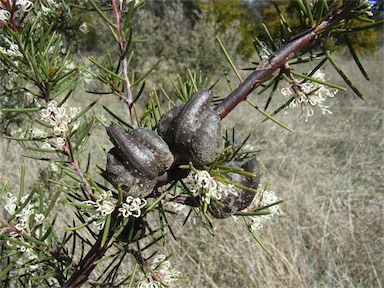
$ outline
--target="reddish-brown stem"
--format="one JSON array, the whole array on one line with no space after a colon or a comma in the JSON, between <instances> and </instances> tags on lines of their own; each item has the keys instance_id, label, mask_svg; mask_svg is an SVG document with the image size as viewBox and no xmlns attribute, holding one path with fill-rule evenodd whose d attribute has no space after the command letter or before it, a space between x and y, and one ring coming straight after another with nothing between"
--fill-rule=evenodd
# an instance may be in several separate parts
<instances>
[{"instance_id":1,"label":"reddish-brown stem","mask_svg":"<svg viewBox=\"0 0 384 288\"><path fill-rule=\"evenodd\" d=\"M83 184L84 189L86 193L90 196L93 194L92 189L89 183L80 167L78 162L72 155L71 151L69 147L68 141L67 140L64 148L64 152L66 153L70 160L73 167L80 179Z\"/></svg>"},{"instance_id":2,"label":"reddish-brown stem","mask_svg":"<svg viewBox=\"0 0 384 288\"><path fill-rule=\"evenodd\" d=\"M77 270L71 277L64 286L64 288L72 288L81 287L88 280L89 276L96 266L95 262L103 257L110 246L105 244L102 248L101 245L101 236L97 241L92 247L86 256L79 264L77 267Z\"/></svg>"},{"instance_id":3,"label":"reddish-brown stem","mask_svg":"<svg viewBox=\"0 0 384 288\"><path fill-rule=\"evenodd\" d=\"M248 95L260 85L262 81L270 76L279 68L285 65L285 63L303 48L307 46L316 35L315 29L311 29L301 36L293 40L281 48L273 54L266 60L261 62L254 72L253 72L233 91L220 103L215 108L215 109L222 119L230 113L238 104L246 99Z\"/></svg>"}]
</instances>

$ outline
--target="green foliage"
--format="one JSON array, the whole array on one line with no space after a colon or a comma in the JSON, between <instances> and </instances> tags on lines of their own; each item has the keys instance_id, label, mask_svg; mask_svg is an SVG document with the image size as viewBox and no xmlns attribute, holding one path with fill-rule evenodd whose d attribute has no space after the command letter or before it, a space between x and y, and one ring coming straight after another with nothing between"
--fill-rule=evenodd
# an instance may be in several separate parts
<instances>
[{"instance_id":1,"label":"green foliage","mask_svg":"<svg viewBox=\"0 0 384 288\"><path fill-rule=\"evenodd\" d=\"M24 89L23 85L14 72L5 66L4 64L0 63L0 76L1 80L0 91L0 107L5 108L26 108L35 107L31 99L28 99L23 91ZM25 115L18 113L6 113L0 112L0 132L9 135L15 135L21 132L22 124Z\"/></svg>"},{"instance_id":2,"label":"green foliage","mask_svg":"<svg viewBox=\"0 0 384 288\"><path fill-rule=\"evenodd\" d=\"M379 42L378 33L380 33L380 28L375 28L377 29L372 29L364 31L358 31L348 36L348 38L355 51L360 54L365 54L370 55L375 52L380 48ZM342 34L339 36L335 36L329 48L334 49L343 53L348 53L348 47L345 39ZM352 20L346 27L352 29L361 26L360 22L356 20Z\"/></svg>"},{"instance_id":3,"label":"green foliage","mask_svg":"<svg viewBox=\"0 0 384 288\"><path fill-rule=\"evenodd\" d=\"M5 213L0 217L1 262L0 283L2 287L28 286L79 287L85 284L136 287L151 285L161 287L172 284L181 274L171 268L166 256L157 254L161 249L159 242L166 247L174 223L181 217L171 204L190 210L182 217L185 224L192 217L214 236L214 218L244 217L245 227L260 244L254 232L276 212L280 200L259 183L261 174L254 149L246 150L246 142L233 133L222 134L221 120L259 86L261 94L272 87L265 109L276 94L278 84L285 79L289 85L284 91L290 98L270 115L247 99L249 104L264 116L284 126L272 117L286 107L297 106L311 116L316 105L324 113L329 111L322 101L335 95L333 89L345 89L326 81L320 67L328 60L353 91L362 98L362 94L352 83L322 43L332 34L355 32L344 23L355 17L365 17L370 8L367 2L347 2L339 7L327 6L326 2L295 1L299 24L285 22L281 14L279 22L284 28L275 35L264 25L265 42L255 39L254 45L261 60L244 81L231 58L236 46L231 44L248 39L254 24L247 16L246 2L225 1L204 2L202 6L177 1L168 6L166 1L161 2L167 10L138 10L146 1L61 1L18 2L9 0L0 5L0 27L2 34L0 56L2 125L7 133L12 123L23 128L9 139L22 145L25 156L35 160L41 165L38 182L30 187L25 186L25 169L20 170L20 187L14 191L9 190L6 179L1 181L0 195L5 201ZM209 107L214 96L206 88L209 84L206 71L214 76L224 67L230 67L239 79L240 85L233 90L229 78L230 95L214 99L215 107ZM100 33L108 33L106 50L88 57L90 65L85 65L75 54L79 36L85 38L83 44L87 49L99 43L92 38ZM162 73L186 71L169 77L170 88L164 85L160 75L149 93L144 89L147 77L159 67L161 56L166 60ZM126 111L120 116L107 105L102 106L110 117L106 120L94 113L100 99L108 94ZM89 77L98 82L98 89L89 89L97 98L86 98L81 108L72 99L80 95L75 84L85 84ZM104 147L90 148L89 143L98 126L104 139L108 136L115 147L108 151ZM185 20L185 13L196 8L212 12L214 21L198 22L193 15ZM292 68L296 64L322 59L309 73L301 73ZM362 73L366 75L351 43L349 50ZM105 160L101 166L93 160L100 155ZM291 42L292 33L304 30ZM87 22L89 37L82 25L81 21ZM134 33L150 39L141 42ZM218 41L218 50L208 50ZM212 143L217 143L217 150L211 151ZM107 127L108 120L119 123ZM250 55L248 48L244 48L243 55ZM220 59L226 59L228 63L224 66ZM357 29L372 28L374 24Z\"/></svg>"},{"instance_id":4,"label":"green foliage","mask_svg":"<svg viewBox=\"0 0 384 288\"><path fill-rule=\"evenodd\" d=\"M163 3L168 6L159 16L153 11L148 9L140 11L136 15L138 23L135 32L135 39L132 47L135 51L135 56L132 63L136 66L146 66L153 62L161 57L162 61L156 72L151 76L151 80L161 84L164 87L169 87L169 82L160 76L174 73L185 75L188 68L195 71L200 70L205 74L214 74L227 68L227 64L218 51L214 37L215 31L213 23L207 23L193 22L195 20L185 17L184 9L187 2L177 1ZM238 42L239 38L235 31L228 31L223 34L223 38L228 42Z\"/></svg>"},{"instance_id":5,"label":"green foliage","mask_svg":"<svg viewBox=\"0 0 384 288\"><path fill-rule=\"evenodd\" d=\"M279 35L296 35L302 28L300 20L300 15L293 0L288 3L280 3L279 1L275 1L275 3L264 9L262 15L263 22L269 30L274 38L279 38ZM361 53L370 54L376 51L379 47L378 31L380 28L354 32L349 39L353 47L357 53ZM336 34L325 43L327 49L333 49L345 54L348 53L348 49L345 40L342 35L338 35ZM361 25L360 21L353 19L347 23L346 28L353 28ZM266 37L260 30L258 37L262 40L266 41ZM286 23L283 23L281 18L277 17L276 16L278 12L282 14ZM291 28L288 31L287 27Z\"/></svg>"},{"instance_id":6,"label":"green foliage","mask_svg":"<svg viewBox=\"0 0 384 288\"><path fill-rule=\"evenodd\" d=\"M199 6L201 10L206 16L199 23L214 23L215 33L219 35L229 30L235 30L241 37L240 41L235 44L237 52L243 57L247 59L254 55L254 50L251 44L251 40L254 36L258 25L258 19L257 10L253 9L250 3L239 0L232 0L228 1L224 0L216 0L212 1L199 1Z\"/></svg>"}]
</instances>

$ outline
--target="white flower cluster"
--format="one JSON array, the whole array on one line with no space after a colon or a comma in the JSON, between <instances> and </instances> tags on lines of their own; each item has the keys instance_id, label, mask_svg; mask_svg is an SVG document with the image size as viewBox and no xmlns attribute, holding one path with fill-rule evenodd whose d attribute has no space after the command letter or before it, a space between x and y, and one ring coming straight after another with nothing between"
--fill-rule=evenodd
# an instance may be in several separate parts
<instances>
[{"instance_id":1,"label":"white flower cluster","mask_svg":"<svg viewBox=\"0 0 384 288\"><path fill-rule=\"evenodd\" d=\"M53 134L36 128L32 129L31 133L33 138L44 138L56 136L56 143L48 142L47 139L42 148L51 149L55 148L61 150L63 149L66 143L66 139L68 132L72 132L76 130L79 126L79 122L71 123L72 119L78 114L81 108L77 107L69 107L69 112L67 115L66 103L59 107L57 105L56 101L52 100L48 104L46 108L41 110L40 113L41 120L51 126L53 130ZM70 128L69 130L69 124L72 124Z\"/></svg>"},{"instance_id":2,"label":"white flower cluster","mask_svg":"<svg viewBox=\"0 0 384 288\"><path fill-rule=\"evenodd\" d=\"M45 220L45 216L42 214L37 212L39 209L38 205L33 204L32 205L30 201L24 208L15 215L12 221L9 226L1 230L0 234L7 232L12 239L16 239L20 241L20 243L24 243L23 237L23 233L30 234L33 229L37 226L43 224ZM17 197L12 194L8 192L6 195L6 204L4 207L9 215L14 215L20 206L17 202ZM12 246L16 245L20 250L21 252L25 252L27 250L28 244L23 245L21 244L15 244L9 240L7 242L8 246ZM20 199L20 203L24 203L30 195L26 195Z\"/></svg>"},{"instance_id":3,"label":"white flower cluster","mask_svg":"<svg viewBox=\"0 0 384 288\"><path fill-rule=\"evenodd\" d=\"M65 8L65 4L64 1L48 0L47 0L43 2L45 3L41 3L41 9L43 14L51 14L55 13L56 10L60 8L60 7L62 4Z\"/></svg>"},{"instance_id":4,"label":"white flower cluster","mask_svg":"<svg viewBox=\"0 0 384 288\"><path fill-rule=\"evenodd\" d=\"M105 222L105 217L113 212L116 206L116 205L113 200L112 193L111 191L103 191L96 201L89 200L81 202L81 204L83 204L87 206L85 210L90 216L88 220L95 223L98 229L101 230L104 228Z\"/></svg>"},{"instance_id":5,"label":"white flower cluster","mask_svg":"<svg viewBox=\"0 0 384 288\"><path fill-rule=\"evenodd\" d=\"M110 214L115 210L116 206L116 200L112 196L112 191L103 191L100 196L96 201L89 200L81 202L81 204L86 205L85 211L90 215L89 221L94 222L99 230L103 229L105 224L105 220L106 216ZM117 210L122 213L123 217L129 217L131 216L137 218L141 216L141 210L147 203L146 199L136 198L131 196L127 196L126 200Z\"/></svg>"},{"instance_id":6,"label":"white flower cluster","mask_svg":"<svg viewBox=\"0 0 384 288\"><path fill-rule=\"evenodd\" d=\"M205 203L210 204L211 198L215 199L220 200L230 194L237 195L236 188L232 185L227 185L217 180L209 174L209 172L205 170L195 172L193 171L188 177L187 182L190 190L194 196L201 195L202 199Z\"/></svg>"},{"instance_id":7,"label":"white flower cluster","mask_svg":"<svg viewBox=\"0 0 384 288\"><path fill-rule=\"evenodd\" d=\"M58 44L54 43L46 50L48 55L51 56L52 54L55 58L56 57L59 55L64 57L67 52L67 48L65 46L63 41L60 41ZM70 70L68 67L68 64L67 64L64 70L63 69L64 73ZM57 52L56 50L57 48ZM75 68L74 66L73 68Z\"/></svg>"},{"instance_id":8,"label":"white flower cluster","mask_svg":"<svg viewBox=\"0 0 384 288\"><path fill-rule=\"evenodd\" d=\"M121 205L123 207L121 207L117 210L122 213L125 218L132 216L136 218L140 217L141 215L141 210L145 205L146 207L147 201L144 199L138 198L135 198L131 196L127 196L126 198L126 202Z\"/></svg>"},{"instance_id":9,"label":"white flower cluster","mask_svg":"<svg viewBox=\"0 0 384 288\"><path fill-rule=\"evenodd\" d=\"M33 2L28 0L6 0L4 1L0 1L0 23L3 22L8 22L12 15L11 12L14 13L25 13L31 10L33 6Z\"/></svg>"},{"instance_id":10,"label":"white flower cluster","mask_svg":"<svg viewBox=\"0 0 384 288\"><path fill-rule=\"evenodd\" d=\"M362 14L366 14L368 17L372 17L373 15L372 11L371 11L373 7L373 3L372 5L369 0L359 0L357 5L353 10L353 12L358 12ZM373 2L375 2L374 0Z\"/></svg>"},{"instance_id":11,"label":"white flower cluster","mask_svg":"<svg viewBox=\"0 0 384 288\"><path fill-rule=\"evenodd\" d=\"M43 236L47 231L44 225L45 221L45 216L39 212L40 206L39 202L32 198L25 206L25 201L30 198L30 195L26 195L18 202L16 197L12 193L8 192L5 199L5 210L9 215L14 217L8 223L2 222L2 229L0 229L0 234L6 234L10 239L6 241L8 247L13 251L17 250L21 254L16 262L16 266L9 273L9 287L19 287L18 277L13 276L19 273L28 274L30 278L37 277L38 280L40 276L46 274L46 266L41 264L39 260L39 250L33 248L34 244L29 242L24 236L27 235L34 237L36 232ZM45 287L48 280L49 287L61 287L56 279L52 277L47 277L41 283L40 280L34 281L34 285L38 283ZM28 283L27 286L32 288L32 283ZM19 207L23 207L21 211Z\"/></svg>"},{"instance_id":12,"label":"white flower cluster","mask_svg":"<svg viewBox=\"0 0 384 288\"><path fill-rule=\"evenodd\" d=\"M86 22L83 22L79 27L80 32L84 34L88 33L89 31L88 27Z\"/></svg>"},{"instance_id":13,"label":"white flower cluster","mask_svg":"<svg viewBox=\"0 0 384 288\"><path fill-rule=\"evenodd\" d=\"M166 256L162 254L158 256L154 259L154 261L149 265L155 277L149 275L136 286L138 288L152 288L169 287L173 282L177 281L180 276L180 272L175 270L171 269L170 261L166 260ZM153 278L161 280L153 280Z\"/></svg>"},{"instance_id":14,"label":"white flower cluster","mask_svg":"<svg viewBox=\"0 0 384 288\"><path fill-rule=\"evenodd\" d=\"M256 195L252 202L243 212L250 212L254 211L254 209L267 206L275 203L279 201L278 197L275 194L275 192L268 190L264 190L264 186L260 185L259 184L258 191L261 195ZM269 214L251 216L247 216L247 218L250 222L250 226L253 231L260 230L263 226L264 222L271 219L279 214L279 205L274 205L268 208ZM240 221L238 216L232 216L236 222Z\"/></svg>"},{"instance_id":15,"label":"white flower cluster","mask_svg":"<svg viewBox=\"0 0 384 288\"><path fill-rule=\"evenodd\" d=\"M314 112L312 107L316 106L320 108L324 116L326 113L333 114L328 108L331 106L326 106L325 103L326 100L335 96L339 89L331 89L324 85L316 82L307 81L303 83L297 84L298 88L294 90L298 95L293 99L289 105L289 109L290 108L300 107L305 114L306 120L308 120L308 117L313 116ZM292 84L289 86L281 89L281 92L284 96L289 97L295 93L292 90ZM323 71L317 70L312 77L320 80L325 82L325 75Z\"/></svg>"},{"instance_id":16,"label":"white flower cluster","mask_svg":"<svg viewBox=\"0 0 384 288\"><path fill-rule=\"evenodd\" d=\"M7 38L4 37L5 42L6 42L4 46L0 47L0 53L4 54L11 57L21 57L23 56L21 52L19 50L19 46ZM1 16L1 11L3 10L0 10L0 18ZM14 62L17 63L18 63L19 62ZM19 64L15 64L17 65ZM6 46L8 47L5 47Z\"/></svg>"}]
</instances>

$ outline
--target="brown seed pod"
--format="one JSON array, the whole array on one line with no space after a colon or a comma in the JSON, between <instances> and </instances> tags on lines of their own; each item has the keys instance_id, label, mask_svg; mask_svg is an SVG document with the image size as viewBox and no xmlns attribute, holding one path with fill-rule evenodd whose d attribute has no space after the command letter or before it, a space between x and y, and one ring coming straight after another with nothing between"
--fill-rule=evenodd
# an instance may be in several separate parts
<instances>
[{"instance_id":1,"label":"brown seed pod","mask_svg":"<svg viewBox=\"0 0 384 288\"><path fill-rule=\"evenodd\" d=\"M224 205L222 206L212 203L209 208L209 212L216 218L226 218L230 216L234 213L242 210L248 207L251 203L255 196L256 193L245 190L240 189L236 189L237 195L230 194L226 197L218 202ZM244 163L234 162L230 163L230 166L242 167L245 171L250 172L256 175L256 177L250 177L243 175L231 172L226 175L228 179L234 182L253 189L257 189L259 184L260 176L259 168L259 164L256 158L252 158L252 159Z\"/></svg>"},{"instance_id":2,"label":"brown seed pod","mask_svg":"<svg viewBox=\"0 0 384 288\"><path fill-rule=\"evenodd\" d=\"M127 161L123 160L124 156L119 152L119 150L115 147L108 152L107 159L106 170L102 174L113 186L117 188L120 184L121 189L126 192L132 195L140 197L144 197L150 194L156 186L159 180L156 177L151 179L146 175L140 172L133 166Z\"/></svg>"},{"instance_id":3,"label":"brown seed pod","mask_svg":"<svg viewBox=\"0 0 384 288\"><path fill-rule=\"evenodd\" d=\"M207 165L212 162L221 148L222 139L220 118L218 114L209 107L212 100L212 92L209 90L202 90L192 96L190 100L186 103L180 104L174 107L160 119L158 130L159 135L167 142L176 159L177 164L184 164L191 161L195 166Z\"/></svg>"},{"instance_id":4,"label":"brown seed pod","mask_svg":"<svg viewBox=\"0 0 384 288\"><path fill-rule=\"evenodd\" d=\"M131 194L142 197L146 196L151 193L159 181L163 178L165 173L171 166L174 160L173 156L164 140L149 128L142 128L136 129L129 133L126 132L118 125L114 123L106 129L112 143L116 146L108 152L106 168L104 175L116 188L119 184L123 190Z\"/></svg>"}]
</instances>

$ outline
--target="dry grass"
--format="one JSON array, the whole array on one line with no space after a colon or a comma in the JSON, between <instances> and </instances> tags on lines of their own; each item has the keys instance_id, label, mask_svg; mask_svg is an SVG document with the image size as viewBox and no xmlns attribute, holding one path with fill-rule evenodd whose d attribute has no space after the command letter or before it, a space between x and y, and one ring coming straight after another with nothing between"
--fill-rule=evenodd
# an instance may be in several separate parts
<instances>
[{"instance_id":1,"label":"dry grass","mask_svg":"<svg viewBox=\"0 0 384 288\"><path fill-rule=\"evenodd\" d=\"M384 158L383 123L384 119L382 49L375 58L363 59L372 82L363 82L353 61L346 59L341 63L365 93L367 101L362 101L350 93L341 93L329 103L332 107L333 115L324 116L318 115L305 122L292 110L286 114L282 113L277 117L296 132L290 133L272 123L259 123L263 119L245 104L235 110L226 122L229 127L234 126L245 135L252 132L251 143L261 150L259 158L263 165L266 176L263 180L286 201L281 206L284 216L261 229L259 235L268 250L267 254L253 241L244 228L229 220L217 222L217 237L212 237L197 227L192 226L185 229L179 239L172 247L176 252L172 260L187 274L191 276L191 287L382 287L384 276L384 205ZM334 82L342 83L335 74L329 74L332 70L327 68L326 72Z\"/></svg>"},{"instance_id":2,"label":"dry grass","mask_svg":"<svg viewBox=\"0 0 384 288\"><path fill-rule=\"evenodd\" d=\"M365 59L364 63L371 77L372 82L363 82L352 61L345 58L342 65L357 82L357 86L366 92L367 101L363 102L351 93L341 93L331 101L333 115L316 115L306 123L297 117L297 110L279 114L279 119L296 131L292 134L270 122L260 123L262 117L245 104L240 106L224 121L228 127L234 126L244 135L252 134L250 142L261 151L259 157L265 171L263 181L285 201L281 206L284 217L277 218L259 231L258 235L267 248L268 254L252 239L243 225L236 224L231 219L216 221L216 236L212 237L205 229L191 222L182 228L174 224L177 241L171 240L167 249L175 254L171 259L172 265L190 278L181 283L181 287L382 287L384 264L384 173L383 108L383 49L374 57ZM11 147L5 158L5 141L1 140L0 151L3 159L0 167L1 175L17 184L20 149ZM109 143L101 130L93 140L94 150L100 151L99 142ZM36 170L34 162L27 162L28 169ZM331 81L342 83L335 75Z\"/></svg>"}]
</instances>

